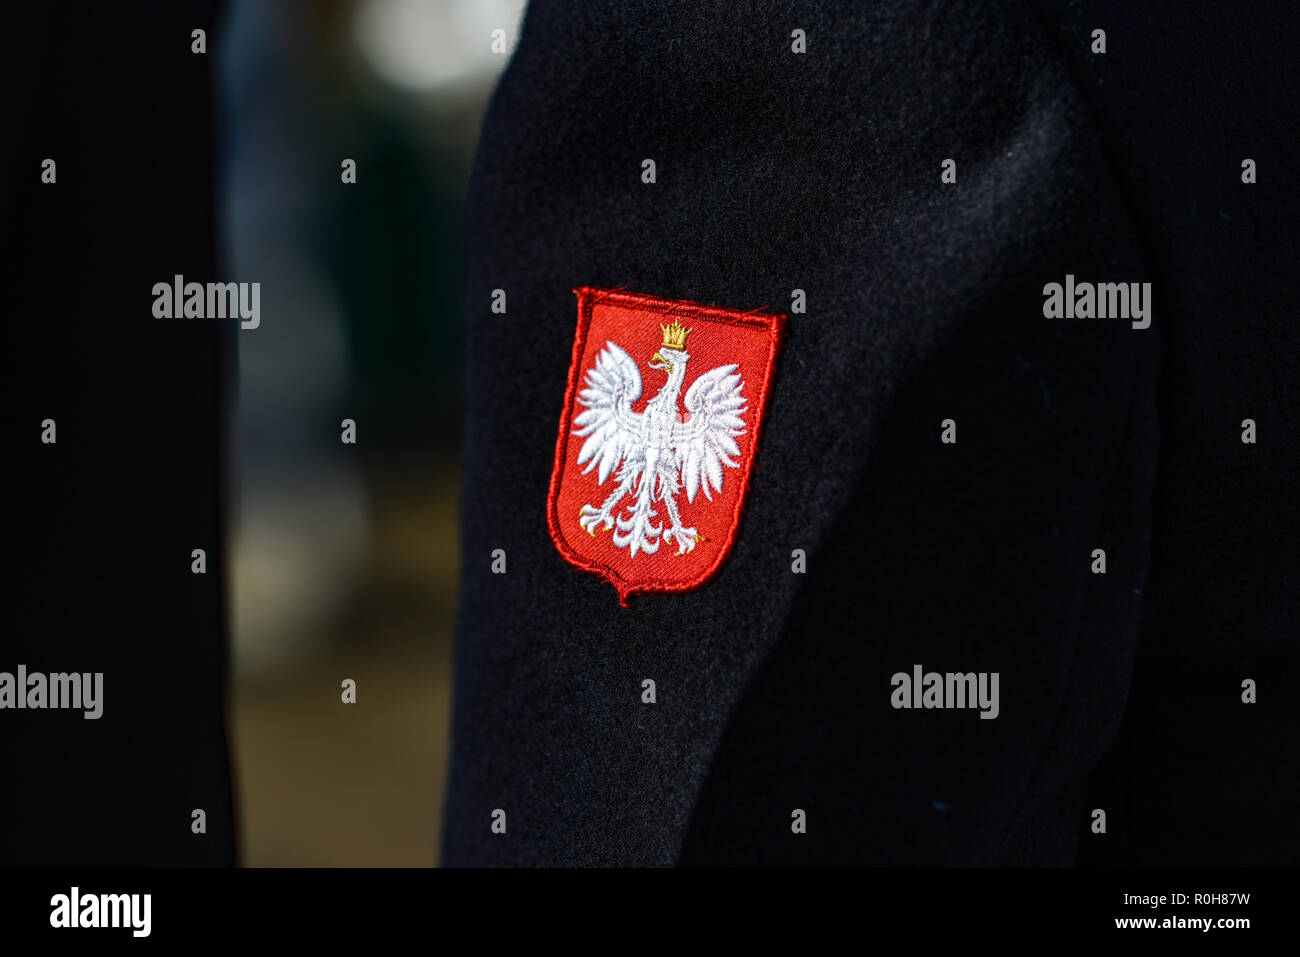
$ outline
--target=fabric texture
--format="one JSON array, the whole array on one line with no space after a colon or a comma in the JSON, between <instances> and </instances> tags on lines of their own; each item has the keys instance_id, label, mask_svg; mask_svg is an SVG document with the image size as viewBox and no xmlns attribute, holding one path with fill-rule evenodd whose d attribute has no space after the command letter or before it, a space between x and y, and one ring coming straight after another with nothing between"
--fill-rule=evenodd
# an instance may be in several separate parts
<instances>
[{"instance_id":1,"label":"fabric texture","mask_svg":"<svg viewBox=\"0 0 1300 957\"><path fill-rule=\"evenodd\" d=\"M1288 246L1296 211L1285 151L1296 108L1284 70L1296 35L1286 6L1237 13L1070 3L699 4L613 0L576 5L535 1L484 124L470 196L467 429L452 761L443 833L446 865L872 864L889 865L1252 864L1300 861L1300 830L1285 810L1296 791L1300 733L1286 698L1295 667L1296 573L1296 269ZM548 540L547 492L573 337L573 288L587 285L789 314L740 531L728 561L706 586L683 594L639 596L622 608L606 583L567 564ZM1045 319L1042 287L1070 275L1092 282L1152 282L1153 324L1142 331L1119 319ZM891 674L926 670L1000 673L1001 714L891 708ZM1088 52L1093 27L1108 29L1108 53ZM1241 158L1258 160L1259 183L1241 183ZM490 313L492 289L508 290L508 315ZM1241 703L1242 679L1260 681L1259 703ZM1092 808L1108 810L1107 834L1090 833ZM1259 422L1258 445L1239 441L1245 417ZM492 574L492 549L507 552L508 573ZM806 30L807 53L791 52L793 29ZM656 160L656 183L641 182L643 159ZM1106 550L1106 574L1091 572L1095 548ZM656 682L657 702L642 703L642 680ZM790 311L794 289L806 293L806 313ZM491 830L494 810L506 811L506 834ZM806 812L806 834L791 830L793 811ZM956 160L956 183L940 180L947 159Z\"/></svg>"}]
</instances>

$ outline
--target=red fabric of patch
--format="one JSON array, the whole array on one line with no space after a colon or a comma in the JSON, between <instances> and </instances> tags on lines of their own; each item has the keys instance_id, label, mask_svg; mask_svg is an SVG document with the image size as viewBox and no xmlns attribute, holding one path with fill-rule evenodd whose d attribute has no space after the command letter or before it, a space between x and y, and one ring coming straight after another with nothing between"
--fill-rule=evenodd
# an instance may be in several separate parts
<instances>
[{"instance_id":1,"label":"red fabric of patch","mask_svg":"<svg viewBox=\"0 0 1300 957\"><path fill-rule=\"evenodd\" d=\"M746 312L582 286L577 290L578 321L548 500L550 534L562 556L574 567L597 574L614 586L623 605L635 593L687 591L703 584L722 566L737 537L785 316L758 311Z\"/></svg>"}]
</instances>

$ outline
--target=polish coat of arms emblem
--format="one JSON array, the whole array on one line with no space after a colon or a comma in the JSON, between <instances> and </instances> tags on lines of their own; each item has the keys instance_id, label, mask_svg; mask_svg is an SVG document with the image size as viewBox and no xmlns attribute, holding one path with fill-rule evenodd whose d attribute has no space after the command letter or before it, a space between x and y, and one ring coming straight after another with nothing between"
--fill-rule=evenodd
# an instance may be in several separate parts
<instances>
[{"instance_id":1,"label":"polish coat of arms emblem","mask_svg":"<svg viewBox=\"0 0 1300 957\"><path fill-rule=\"evenodd\" d=\"M613 583L623 605L633 593L686 591L701 586L718 571L734 545L756 453L758 436L785 317L761 311L742 311L585 287L576 290L579 317L548 502L550 532L560 552L569 563Z\"/></svg>"}]
</instances>

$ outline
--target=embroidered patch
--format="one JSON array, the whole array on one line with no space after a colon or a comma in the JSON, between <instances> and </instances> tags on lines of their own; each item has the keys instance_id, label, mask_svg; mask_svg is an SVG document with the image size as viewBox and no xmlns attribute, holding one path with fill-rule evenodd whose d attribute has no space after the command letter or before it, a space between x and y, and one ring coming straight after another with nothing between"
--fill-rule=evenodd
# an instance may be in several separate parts
<instances>
[{"instance_id":1,"label":"embroidered patch","mask_svg":"<svg viewBox=\"0 0 1300 957\"><path fill-rule=\"evenodd\" d=\"M585 287L574 290L578 298L578 321L548 500L550 534L563 557L578 568L598 574L614 586L624 607L634 593L690 591L707 581L722 566L736 538L785 317L764 312L746 312Z\"/></svg>"}]
</instances>

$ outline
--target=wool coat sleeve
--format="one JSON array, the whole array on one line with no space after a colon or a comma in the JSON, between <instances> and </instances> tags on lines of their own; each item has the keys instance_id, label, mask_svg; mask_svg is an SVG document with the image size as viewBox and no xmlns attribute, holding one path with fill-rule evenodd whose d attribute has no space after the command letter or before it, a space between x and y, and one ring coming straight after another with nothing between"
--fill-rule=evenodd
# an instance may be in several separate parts
<instances>
[{"instance_id":1,"label":"wool coat sleeve","mask_svg":"<svg viewBox=\"0 0 1300 957\"><path fill-rule=\"evenodd\" d=\"M1094 96L1107 75L1089 51L1091 21L1072 6L1007 3L727 4L597 0L579 5L535 1L484 124L471 190L466 448L452 761L443 832L446 865L882 864L887 865L1067 865L1088 859L1093 807L1137 808L1109 816L1110 861L1153 857L1196 836L1146 803L1215 790L1213 771L1153 761L1121 802L1117 774L1098 784L1093 772L1118 743L1159 751L1172 729L1124 718L1218 694L1217 714L1247 721L1237 686L1257 657L1230 668L1222 641L1262 648L1266 637L1230 635L1228 606L1195 641L1177 692L1134 680L1140 663L1160 671L1189 609L1213 600L1212 579L1180 577L1187 557L1186 470L1208 460L1251 489L1278 488L1277 453L1242 447L1234 430L1252 369L1244 353L1212 397L1160 392L1162 353L1172 348L1184 387L1209 362L1243 274L1187 262L1179 244L1192 243L1202 264L1221 261L1212 232L1178 234L1171 211L1201 195L1217 226L1217 205L1234 203L1247 228L1280 229L1259 194L1240 196L1235 152L1165 149L1180 172L1153 198L1143 111ZM576 320L572 289L585 284L789 316L744 513L730 558L716 578L691 593L640 596L622 608L608 584L567 564L547 537L546 500ZM1069 276L1088 282L1152 283L1153 323L1143 330L1125 318L1047 318L1043 288ZM895 707L892 677L927 671L998 674L998 711ZM1257 856L1257 837L1243 824L1212 844L1224 862ZM1212 528L1235 492L1201 484L1199 529ZM1163 431L1174 427L1185 456L1163 477L1157 459ZM1162 583L1160 619L1148 620L1148 580ZM1207 282L1223 313L1215 315L1186 283ZM1240 611L1254 595L1244 582L1230 597ZM494 289L507 291L507 313L490 311ZM505 550L507 573L493 574L492 550ZM655 183L642 181L643 160L655 160ZM652 706L640 694L646 678L658 689ZM1204 107L1172 95L1169 110Z\"/></svg>"}]
</instances>

